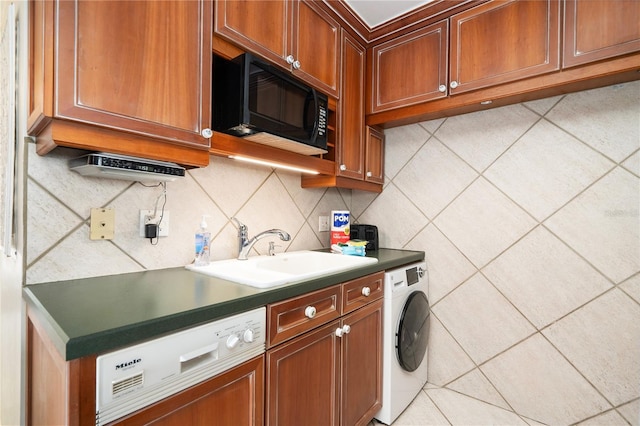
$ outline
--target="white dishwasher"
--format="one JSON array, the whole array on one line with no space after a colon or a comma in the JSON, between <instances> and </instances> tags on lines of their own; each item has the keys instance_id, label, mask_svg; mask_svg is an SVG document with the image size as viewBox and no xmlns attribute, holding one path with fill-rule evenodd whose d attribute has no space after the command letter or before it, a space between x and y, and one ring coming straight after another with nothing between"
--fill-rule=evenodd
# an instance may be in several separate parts
<instances>
[{"instance_id":1,"label":"white dishwasher","mask_svg":"<svg viewBox=\"0 0 640 426\"><path fill-rule=\"evenodd\" d=\"M251 311L239 314L99 356L96 361L96 425L104 425L232 368L265 352L266 325L266 309L262 307Z\"/></svg>"}]
</instances>

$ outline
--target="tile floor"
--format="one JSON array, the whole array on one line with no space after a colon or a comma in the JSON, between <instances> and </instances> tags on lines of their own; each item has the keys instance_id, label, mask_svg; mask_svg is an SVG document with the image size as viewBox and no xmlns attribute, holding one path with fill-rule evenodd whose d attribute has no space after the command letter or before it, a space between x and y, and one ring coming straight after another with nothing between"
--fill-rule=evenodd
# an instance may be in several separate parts
<instances>
[{"instance_id":1,"label":"tile floor","mask_svg":"<svg viewBox=\"0 0 640 426\"><path fill-rule=\"evenodd\" d=\"M546 424L526 417L511 410L487 403L447 388L427 384L402 414L393 422L391 426L431 426L450 425L455 426L484 425L512 425L533 426ZM635 425L634 419L638 419L637 411L640 407L640 399L631 403L605 412L576 424L580 426L613 425ZM370 422L368 426L384 425L375 419Z\"/></svg>"}]
</instances>

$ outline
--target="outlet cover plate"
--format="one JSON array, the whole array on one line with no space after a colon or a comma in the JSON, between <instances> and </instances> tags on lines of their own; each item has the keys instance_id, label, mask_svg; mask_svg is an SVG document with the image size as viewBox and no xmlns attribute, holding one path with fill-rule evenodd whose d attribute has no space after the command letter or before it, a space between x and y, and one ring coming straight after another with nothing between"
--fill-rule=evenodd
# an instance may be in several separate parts
<instances>
[{"instance_id":1,"label":"outlet cover plate","mask_svg":"<svg viewBox=\"0 0 640 426\"><path fill-rule=\"evenodd\" d=\"M326 232L330 231L330 217L328 216L319 216L318 229L319 232Z\"/></svg>"},{"instance_id":2,"label":"outlet cover plate","mask_svg":"<svg viewBox=\"0 0 640 426\"><path fill-rule=\"evenodd\" d=\"M160 220L161 212L156 212L156 217L153 217L154 210L140 210L139 217L139 237L145 237L145 224L157 224ZM165 210L162 216L162 221L159 228L159 237L165 237L169 236L169 212Z\"/></svg>"}]
</instances>

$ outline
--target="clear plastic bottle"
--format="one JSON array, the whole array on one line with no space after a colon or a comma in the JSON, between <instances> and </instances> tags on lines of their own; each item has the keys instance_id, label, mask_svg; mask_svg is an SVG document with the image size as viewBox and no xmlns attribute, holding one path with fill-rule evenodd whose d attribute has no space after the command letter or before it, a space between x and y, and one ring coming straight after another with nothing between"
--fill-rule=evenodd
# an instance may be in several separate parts
<instances>
[{"instance_id":1,"label":"clear plastic bottle","mask_svg":"<svg viewBox=\"0 0 640 426\"><path fill-rule=\"evenodd\" d=\"M203 214L199 229L196 231L195 238L195 262L194 262L196 266L205 266L209 265L210 261L210 251L211 233L207 231L207 224L205 219L206 215Z\"/></svg>"}]
</instances>

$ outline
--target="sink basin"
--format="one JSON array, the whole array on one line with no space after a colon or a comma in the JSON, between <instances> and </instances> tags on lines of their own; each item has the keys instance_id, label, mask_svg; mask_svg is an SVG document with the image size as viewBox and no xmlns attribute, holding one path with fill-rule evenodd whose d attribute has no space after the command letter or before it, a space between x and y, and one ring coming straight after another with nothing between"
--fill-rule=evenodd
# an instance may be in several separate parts
<instances>
[{"instance_id":1,"label":"sink basin","mask_svg":"<svg viewBox=\"0 0 640 426\"><path fill-rule=\"evenodd\" d=\"M372 264L377 262L377 258L343 255L323 252L307 251L298 251L278 254L274 256L257 256L242 260L233 259L213 262L206 266L187 265L185 268L201 273L239 283L259 288L268 288L280 285L287 284L324 276Z\"/></svg>"}]
</instances>

